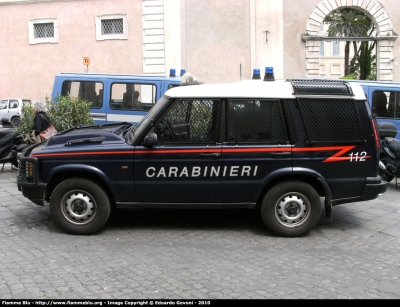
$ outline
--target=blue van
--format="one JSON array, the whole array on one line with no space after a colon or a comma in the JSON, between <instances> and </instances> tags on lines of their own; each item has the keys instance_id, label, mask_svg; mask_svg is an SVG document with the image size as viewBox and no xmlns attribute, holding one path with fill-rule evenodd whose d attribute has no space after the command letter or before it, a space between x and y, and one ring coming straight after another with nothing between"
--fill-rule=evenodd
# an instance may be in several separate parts
<instances>
[{"instance_id":1,"label":"blue van","mask_svg":"<svg viewBox=\"0 0 400 307\"><path fill-rule=\"evenodd\" d=\"M345 80L347 81L354 82L358 84L362 87L367 98L370 104L371 109L373 113L375 113L378 122L390 122L395 124L397 128L397 132L396 139L400 139L400 83L387 81L376 81L354 80Z\"/></svg>"},{"instance_id":2,"label":"blue van","mask_svg":"<svg viewBox=\"0 0 400 307\"><path fill-rule=\"evenodd\" d=\"M152 107L163 95L170 88L181 85L182 75L186 72L181 69L181 76L175 76L175 70L171 68L169 77L165 76L135 75L109 74L79 73L61 73L56 75L52 92L52 100L55 101L59 95L65 96L69 95L90 101L92 105L90 112L96 124L101 124L124 121L132 123L137 123L143 118Z\"/></svg>"}]
</instances>

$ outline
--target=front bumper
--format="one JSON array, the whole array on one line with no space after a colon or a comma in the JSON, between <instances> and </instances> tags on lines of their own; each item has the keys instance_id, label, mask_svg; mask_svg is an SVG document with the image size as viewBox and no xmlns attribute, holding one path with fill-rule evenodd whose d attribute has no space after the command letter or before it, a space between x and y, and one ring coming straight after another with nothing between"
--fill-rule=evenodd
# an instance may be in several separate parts
<instances>
[{"instance_id":1,"label":"front bumper","mask_svg":"<svg viewBox=\"0 0 400 307\"><path fill-rule=\"evenodd\" d=\"M44 195L46 188L47 184L43 183L38 183L40 184L34 187L30 186L26 186L18 184L18 190L22 192L23 196L27 198L33 202L34 203L40 206L44 206Z\"/></svg>"},{"instance_id":2,"label":"front bumper","mask_svg":"<svg viewBox=\"0 0 400 307\"><path fill-rule=\"evenodd\" d=\"M18 156L19 164L17 178L17 182L18 190L22 192L23 196L24 196L36 204L42 206L44 205L44 197L47 184L39 181L38 166L38 162L36 158L25 157L21 155Z\"/></svg>"}]
</instances>

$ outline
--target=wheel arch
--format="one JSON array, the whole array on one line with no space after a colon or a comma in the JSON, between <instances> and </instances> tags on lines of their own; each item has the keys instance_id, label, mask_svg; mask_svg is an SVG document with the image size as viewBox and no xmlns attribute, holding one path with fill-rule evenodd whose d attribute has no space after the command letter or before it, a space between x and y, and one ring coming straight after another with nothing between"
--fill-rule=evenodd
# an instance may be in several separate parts
<instances>
[{"instance_id":1,"label":"wheel arch","mask_svg":"<svg viewBox=\"0 0 400 307\"><path fill-rule=\"evenodd\" d=\"M104 190L109 198L111 204L114 205L115 203L114 192L112 188L109 180L107 176L102 172L96 168L92 167L88 167L69 165L63 165L62 167L58 167L53 169L51 173L48 175L46 191L45 192L45 200L49 201L52 193L56 186L61 182L67 179L73 178L86 179L96 183ZM79 176L77 176L77 172L79 172Z\"/></svg>"},{"instance_id":2,"label":"wheel arch","mask_svg":"<svg viewBox=\"0 0 400 307\"><path fill-rule=\"evenodd\" d=\"M330 189L328 185L322 175L315 171L310 169L300 168L295 168L290 171L286 170L282 170L273 175L273 173L266 179L261 191L258 195L257 202L257 207L259 207L264 197L269 190L273 187L285 181L291 181L295 180L307 183L308 184L313 187L320 196L320 197L324 197L330 201L332 198Z\"/></svg>"}]
</instances>

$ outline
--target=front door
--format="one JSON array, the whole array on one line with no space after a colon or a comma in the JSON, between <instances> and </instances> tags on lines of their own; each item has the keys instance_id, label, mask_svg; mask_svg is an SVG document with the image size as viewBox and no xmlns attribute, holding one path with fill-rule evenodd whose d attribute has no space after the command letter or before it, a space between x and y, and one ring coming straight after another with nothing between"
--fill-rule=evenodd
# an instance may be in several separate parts
<instances>
[{"instance_id":1,"label":"front door","mask_svg":"<svg viewBox=\"0 0 400 307\"><path fill-rule=\"evenodd\" d=\"M140 146L135 147L135 188L138 202L185 204L193 203L201 204L221 203L221 181L220 177L221 167L221 144L217 142L218 120L220 105L220 100L202 100L190 99L188 100L176 100L158 122L154 125L158 140L158 145L151 148Z\"/></svg>"}]
</instances>

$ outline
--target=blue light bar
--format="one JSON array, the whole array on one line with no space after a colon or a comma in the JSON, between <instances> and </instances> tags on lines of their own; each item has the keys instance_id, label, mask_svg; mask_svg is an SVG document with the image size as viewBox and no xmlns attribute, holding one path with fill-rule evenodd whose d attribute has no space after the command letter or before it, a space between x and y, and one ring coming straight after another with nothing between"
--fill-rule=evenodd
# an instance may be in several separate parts
<instances>
[{"instance_id":1,"label":"blue light bar","mask_svg":"<svg viewBox=\"0 0 400 307\"><path fill-rule=\"evenodd\" d=\"M176 77L176 70L173 68L170 69L170 73L169 77Z\"/></svg>"},{"instance_id":2,"label":"blue light bar","mask_svg":"<svg viewBox=\"0 0 400 307\"><path fill-rule=\"evenodd\" d=\"M186 70L185 69L181 69L180 72L180 76L183 76L186 72Z\"/></svg>"},{"instance_id":3,"label":"blue light bar","mask_svg":"<svg viewBox=\"0 0 400 307\"><path fill-rule=\"evenodd\" d=\"M273 69L273 67L265 67L265 75L263 81L275 81Z\"/></svg>"},{"instance_id":4,"label":"blue light bar","mask_svg":"<svg viewBox=\"0 0 400 307\"><path fill-rule=\"evenodd\" d=\"M260 69L253 69L253 74L252 79L261 79L260 73Z\"/></svg>"}]
</instances>

